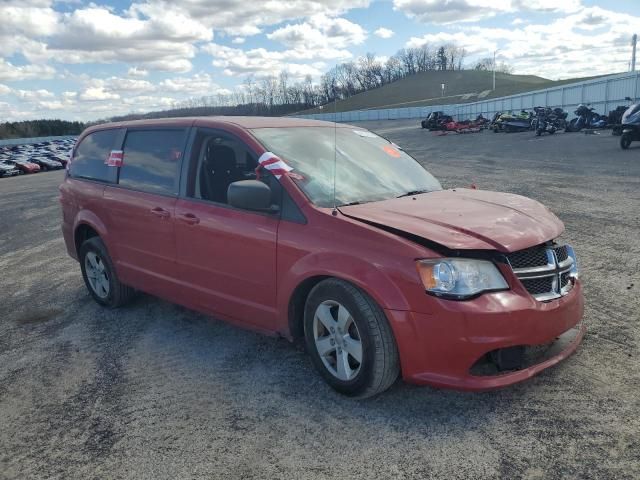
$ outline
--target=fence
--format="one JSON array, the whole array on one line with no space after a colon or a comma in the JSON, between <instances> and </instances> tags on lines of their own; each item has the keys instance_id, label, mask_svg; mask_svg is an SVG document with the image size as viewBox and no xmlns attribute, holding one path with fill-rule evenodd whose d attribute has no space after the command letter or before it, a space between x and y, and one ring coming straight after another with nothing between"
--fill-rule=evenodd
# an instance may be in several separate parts
<instances>
[{"instance_id":1,"label":"fence","mask_svg":"<svg viewBox=\"0 0 640 480\"><path fill-rule=\"evenodd\" d=\"M497 112L531 109L536 106L559 107L572 113L579 104L590 104L599 114L605 114L619 106L627 104L625 96L637 100L640 95L640 80L639 71L613 75L505 97L461 104L385 109L366 110L304 115L295 115L301 118L346 122L369 120L382 120L424 118L432 111L442 111L460 120L474 118L480 114L490 118Z\"/></svg>"}]
</instances>

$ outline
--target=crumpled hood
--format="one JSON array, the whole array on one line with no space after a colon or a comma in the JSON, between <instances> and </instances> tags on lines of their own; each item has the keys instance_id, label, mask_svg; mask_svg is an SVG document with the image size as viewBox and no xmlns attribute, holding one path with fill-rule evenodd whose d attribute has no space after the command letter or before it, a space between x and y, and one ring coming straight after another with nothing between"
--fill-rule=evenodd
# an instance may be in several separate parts
<instances>
[{"instance_id":1,"label":"crumpled hood","mask_svg":"<svg viewBox=\"0 0 640 480\"><path fill-rule=\"evenodd\" d=\"M488 249L506 252L512 252L543 243L556 238L564 231L564 224L547 208L538 202L519 195L478 190L462 189L438 191L420 195L350 206L340 207L341 213L356 219L410 233L452 249Z\"/></svg>"}]
</instances>

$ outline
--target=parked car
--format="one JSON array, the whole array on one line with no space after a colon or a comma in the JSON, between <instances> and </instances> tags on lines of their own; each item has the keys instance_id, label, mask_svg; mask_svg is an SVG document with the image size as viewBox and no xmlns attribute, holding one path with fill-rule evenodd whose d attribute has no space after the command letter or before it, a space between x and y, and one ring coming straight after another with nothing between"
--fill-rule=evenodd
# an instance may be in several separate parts
<instances>
[{"instance_id":1,"label":"parked car","mask_svg":"<svg viewBox=\"0 0 640 480\"><path fill-rule=\"evenodd\" d=\"M0 177L4 178L5 177L9 177L19 175L23 172L16 168L16 166L5 162L0 162Z\"/></svg>"},{"instance_id":2,"label":"parked car","mask_svg":"<svg viewBox=\"0 0 640 480\"><path fill-rule=\"evenodd\" d=\"M462 188L444 190L435 178L398 146L360 127L293 118L204 117L124 122L90 127L80 136L61 187L62 230L68 253L79 261L83 278L93 300L106 307L120 307L139 290L251 329L304 342L315 367L331 387L344 394L363 397L385 391L400 374L407 382L470 390L492 389L523 381L572 354L582 339L583 294L574 250L561 240L565 225L541 203L518 195Z\"/></svg>"},{"instance_id":3,"label":"parked car","mask_svg":"<svg viewBox=\"0 0 640 480\"><path fill-rule=\"evenodd\" d=\"M38 164L27 161L22 159L16 158L5 160L5 162L14 165L18 169L24 174L32 173L36 173L40 171L40 167Z\"/></svg>"},{"instance_id":4,"label":"parked car","mask_svg":"<svg viewBox=\"0 0 640 480\"><path fill-rule=\"evenodd\" d=\"M54 170L64 168L61 162L55 161L44 156L30 156L30 161L39 165L41 169L45 171L48 170Z\"/></svg>"}]
</instances>

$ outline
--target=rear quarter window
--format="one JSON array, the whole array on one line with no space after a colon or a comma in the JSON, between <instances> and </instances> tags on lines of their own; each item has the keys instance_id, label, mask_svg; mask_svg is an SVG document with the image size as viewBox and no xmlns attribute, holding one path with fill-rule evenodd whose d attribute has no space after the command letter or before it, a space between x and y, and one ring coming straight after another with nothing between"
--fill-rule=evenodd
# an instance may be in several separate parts
<instances>
[{"instance_id":1,"label":"rear quarter window","mask_svg":"<svg viewBox=\"0 0 640 480\"><path fill-rule=\"evenodd\" d=\"M182 157L187 135L187 129L163 129L161 130L128 130L125 141L123 165L120 169L119 184L124 187L146 192L171 195L177 195Z\"/></svg>"},{"instance_id":2,"label":"rear quarter window","mask_svg":"<svg viewBox=\"0 0 640 480\"><path fill-rule=\"evenodd\" d=\"M121 129L111 129L94 132L86 136L75 149L74 156L69 168L69 174L71 177L82 178L113 183L117 182L117 168L107 166L105 163L111 151L120 148L124 131Z\"/></svg>"}]
</instances>

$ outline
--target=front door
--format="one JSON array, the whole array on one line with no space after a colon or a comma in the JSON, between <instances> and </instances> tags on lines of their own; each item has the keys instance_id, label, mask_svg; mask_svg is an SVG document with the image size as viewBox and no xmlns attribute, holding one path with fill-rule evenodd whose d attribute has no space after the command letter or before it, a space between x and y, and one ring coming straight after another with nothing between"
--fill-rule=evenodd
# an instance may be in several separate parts
<instances>
[{"instance_id":1,"label":"front door","mask_svg":"<svg viewBox=\"0 0 640 480\"><path fill-rule=\"evenodd\" d=\"M240 210L229 206L226 197L228 185L234 181L255 178L256 157L241 140L225 132L205 129L200 129L194 137L186 188L186 197L178 199L175 210L176 253L189 304L201 310L260 329L271 330L275 328L276 312L276 250L279 219L277 215Z\"/></svg>"}]
</instances>

